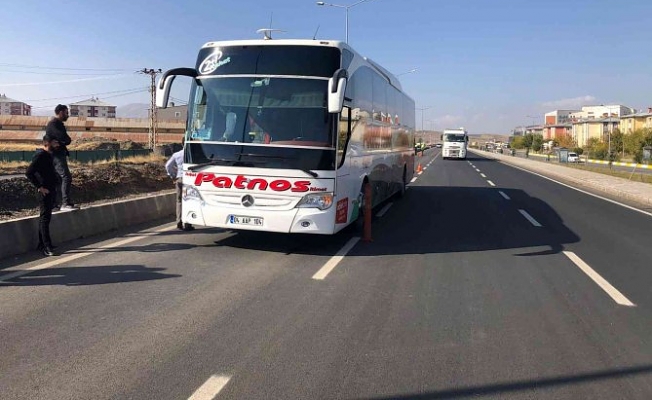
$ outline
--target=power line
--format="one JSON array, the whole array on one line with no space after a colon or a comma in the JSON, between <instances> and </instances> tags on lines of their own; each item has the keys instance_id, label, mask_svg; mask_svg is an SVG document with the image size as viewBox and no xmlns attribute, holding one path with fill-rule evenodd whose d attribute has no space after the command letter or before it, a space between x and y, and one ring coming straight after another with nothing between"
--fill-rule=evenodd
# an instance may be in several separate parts
<instances>
[{"instance_id":1,"label":"power line","mask_svg":"<svg viewBox=\"0 0 652 400\"><path fill-rule=\"evenodd\" d=\"M147 88L143 88L145 89L133 90L135 91L120 94L111 96L105 96L101 98L105 99L114 98L126 96L134 94L149 92ZM53 108L57 105L49 105L47 106L40 106L32 107L32 109L38 109Z\"/></svg>"},{"instance_id":2,"label":"power line","mask_svg":"<svg viewBox=\"0 0 652 400\"><path fill-rule=\"evenodd\" d=\"M88 73L84 72L80 73L76 73L54 72L46 72L26 71L22 71L10 70L0 69L0 72L5 73L29 74L38 75L46 75L69 76L100 76L121 75L121 73L110 74L104 73L106 72L100 73Z\"/></svg>"},{"instance_id":3,"label":"power line","mask_svg":"<svg viewBox=\"0 0 652 400\"><path fill-rule=\"evenodd\" d=\"M47 101L58 100L78 98L90 96L110 95L114 94L130 92L138 90L146 91L150 88L146 87L141 87L137 88L126 89L117 91L104 92L85 94L70 96L66 96L53 98L39 99L32 99L24 100L24 102L34 102Z\"/></svg>"},{"instance_id":4,"label":"power line","mask_svg":"<svg viewBox=\"0 0 652 400\"><path fill-rule=\"evenodd\" d=\"M0 63L0 66L5 67L20 68L37 69L56 70L79 71L95 71L112 72L110 71L117 72L128 72L133 71L137 68L123 69L111 69L89 68L80 68L58 67L46 67L29 65L6 63Z\"/></svg>"},{"instance_id":5,"label":"power line","mask_svg":"<svg viewBox=\"0 0 652 400\"><path fill-rule=\"evenodd\" d=\"M83 78L77 79L56 81L38 82L16 83L4 84L0 84L0 87L6 87L29 86L33 86L53 84L70 83L82 82L98 80L113 79L126 76L132 74L118 74L114 75L101 76L90 78Z\"/></svg>"}]
</instances>

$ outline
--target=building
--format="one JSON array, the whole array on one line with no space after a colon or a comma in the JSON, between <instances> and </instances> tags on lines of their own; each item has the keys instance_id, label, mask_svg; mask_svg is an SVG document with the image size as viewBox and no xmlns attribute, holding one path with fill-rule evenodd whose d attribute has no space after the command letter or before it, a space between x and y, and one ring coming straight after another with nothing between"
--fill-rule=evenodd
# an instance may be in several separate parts
<instances>
[{"instance_id":1,"label":"building","mask_svg":"<svg viewBox=\"0 0 652 400\"><path fill-rule=\"evenodd\" d=\"M632 114L636 111L632 108L621 105L614 104L614 105L583 106L581 111L573 112L570 115L571 121L585 120L589 119L618 118L625 115Z\"/></svg>"},{"instance_id":2,"label":"building","mask_svg":"<svg viewBox=\"0 0 652 400\"><path fill-rule=\"evenodd\" d=\"M157 111L157 119L160 121L179 121L186 122L188 113L187 110L187 106L177 106L172 103L171 102L170 106L164 109L160 108Z\"/></svg>"},{"instance_id":3,"label":"building","mask_svg":"<svg viewBox=\"0 0 652 400\"><path fill-rule=\"evenodd\" d=\"M31 116L31 106L23 102L9 98L4 94L0 94L0 115L14 115Z\"/></svg>"},{"instance_id":4,"label":"building","mask_svg":"<svg viewBox=\"0 0 652 400\"><path fill-rule=\"evenodd\" d=\"M86 100L75 103L69 105L70 116L73 117L102 118L116 118L116 106L101 101L97 98L92 97L91 99Z\"/></svg>"},{"instance_id":5,"label":"building","mask_svg":"<svg viewBox=\"0 0 652 400\"><path fill-rule=\"evenodd\" d=\"M543 130L543 136L545 140L552 140L564 136L572 134L571 114L581 112L578 110L555 110L545 114L544 118L545 122Z\"/></svg>"},{"instance_id":6,"label":"building","mask_svg":"<svg viewBox=\"0 0 652 400\"><path fill-rule=\"evenodd\" d=\"M589 139L595 138L601 141L608 141L610 133L619 128L620 119L613 116L612 118L588 119L577 120L572 123L572 136L578 146L585 147L588 143Z\"/></svg>"},{"instance_id":7,"label":"building","mask_svg":"<svg viewBox=\"0 0 652 400\"><path fill-rule=\"evenodd\" d=\"M619 128L622 132L626 134L631 133L639 129L648 129L652 128L652 107L650 107L645 111L639 112L622 116L620 120Z\"/></svg>"}]
</instances>

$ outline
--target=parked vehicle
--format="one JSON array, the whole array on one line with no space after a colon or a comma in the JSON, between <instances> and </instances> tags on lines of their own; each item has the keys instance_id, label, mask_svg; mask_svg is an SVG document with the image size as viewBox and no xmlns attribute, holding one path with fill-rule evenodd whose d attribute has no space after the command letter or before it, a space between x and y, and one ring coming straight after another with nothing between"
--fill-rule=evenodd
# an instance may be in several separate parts
<instances>
[{"instance_id":1,"label":"parked vehicle","mask_svg":"<svg viewBox=\"0 0 652 400\"><path fill-rule=\"evenodd\" d=\"M571 152L568 155L568 162L577 163L581 162L580 161L580 159L577 153Z\"/></svg>"}]
</instances>

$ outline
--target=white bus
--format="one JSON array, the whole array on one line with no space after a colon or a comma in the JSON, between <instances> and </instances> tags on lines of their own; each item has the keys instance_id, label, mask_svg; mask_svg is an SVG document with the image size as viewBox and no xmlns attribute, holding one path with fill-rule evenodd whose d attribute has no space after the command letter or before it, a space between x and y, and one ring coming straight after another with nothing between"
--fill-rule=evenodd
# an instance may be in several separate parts
<instances>
[{"instance_id":1,"label":"white bus","mask_svg":"<svg viewBox=\"0 0 652 400\"><path fill-rule=\"evenodd\" d=\"M165 108L175 76L193 77L189 103L184 160L183 221L194 225L247 230L293 233L333 234L354 222L360 221L365 200L363 187L367 182L371 185L373 207L396 194L402 195L414 172L414 148L415 102L404 94L396 77L367 58L363 57L343 42L314 40L245 40L206 43L200 50L195 68L177 68L165 72L157 85L157 106Z\"/></svg>"},{"instance_id":2,"label":"white bus","mask_svg":"<svg viewBox=\"0 0 652 400\"><path fill-rule=\"evenodd\" d=\"M466 159L467 153L468 137L468 133L463 127L458 129L445 129L442 135L443 144L442 153L442 158L447 159L451 158Z\"/></svg>"}]
</instances>

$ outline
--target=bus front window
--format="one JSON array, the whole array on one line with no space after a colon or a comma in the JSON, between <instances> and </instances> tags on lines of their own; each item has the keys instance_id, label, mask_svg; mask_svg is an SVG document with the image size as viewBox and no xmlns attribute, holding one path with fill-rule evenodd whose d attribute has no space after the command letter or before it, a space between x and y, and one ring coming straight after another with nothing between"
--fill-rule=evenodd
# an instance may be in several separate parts
<instances>
[{"instance_id":1,"label":"bus front window","mask_svg":"<svg viewBox=\"0 0 652 400\"><path fill-rule=\"evenodd\" d=\"M212 141L232 143L243 143L283 145L333 148L335 144L333 137L333 118L327 109L327 79L313 79L258 77L209 77L198 80L193 86L190 107L191 111L188 128L190 141Z\"/></svg>"}]
</instances>

